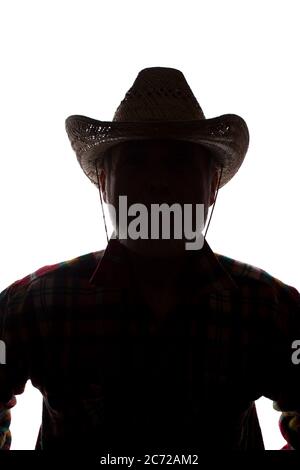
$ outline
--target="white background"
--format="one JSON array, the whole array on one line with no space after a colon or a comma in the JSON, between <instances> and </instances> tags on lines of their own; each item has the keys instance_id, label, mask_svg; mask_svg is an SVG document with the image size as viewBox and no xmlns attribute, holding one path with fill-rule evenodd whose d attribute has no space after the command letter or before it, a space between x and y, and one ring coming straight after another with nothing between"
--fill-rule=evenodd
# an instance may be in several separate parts
<instances>
[{"instance_id":1,"label":"white background","mask_svg":"<svg viewBox=\"0 0 300 470\"><path fill-rule=\"evenodd\" d=\"M150 66L168 66L182 69L207 118L229 113L239 114L246 120L250 131L250 147L243 166L233 180L220 191L207 238L208 242L214 251L260 267L300 290L298 241L300 232L298 223L299 179L299 42L299 2L290 0L279 1L221 0L179 2L174 0L130 1L62 0L57 1L11 0L0 4L1 73L0 102L1 135L0 196L1 208L0 289L44 265L66 260L105 247L105 236L97 191L80 169L64 129L65 118L72 114L81 114L102 120L111 120L116 108L141 69ZM41 403L40 394L28 384L24 395L18 397L18 404L12 412L13 449L28 449L34 446L40 419ZM260 399L258 408L266 449L279 449L284 443L277 426L279 413L273 411L270 400Z\"/></svg>"}]
</instances>

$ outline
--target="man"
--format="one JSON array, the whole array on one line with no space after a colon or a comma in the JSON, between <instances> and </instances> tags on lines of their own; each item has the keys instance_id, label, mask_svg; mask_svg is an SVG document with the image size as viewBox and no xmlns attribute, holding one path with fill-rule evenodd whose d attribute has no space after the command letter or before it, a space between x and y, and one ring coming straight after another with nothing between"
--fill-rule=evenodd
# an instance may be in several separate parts
<instances>
[{"instance_id":1,"label":"man","mask_svg":"<svg viewBox=\"0 0 300 470\"><path fill-rule=\"evenodd\" d=\"M273 400L275 408L282 411L281 426L289 449L300 448L299 427L300 397L299 368L295 346L300 338L300 296L297 290L253 266L213 253L202 234L209 208L215 201L218 189L226 184L238 170L247 152L249 136L246 124L238 115L228 115L207 119L181 72L175 69L155 67L142 70L117 110L112 122L101 122L82 116L70 116L66 123L67 132L83 171L99 189L100 198L108 204L115 230L106 249L39 270L5 289L0 298L1 338L6 345L7 361L0 369L2 413L2 448L10 448L9 410L15 403L15 395L22 392L28 378L43 393L43 419L37 444L38 449L72 449L75 442L82 449L146 452L217 449L264 449L254 401L263 395ZM164 205L159 218L156 211Z\"/></svg>"}]
</instances>

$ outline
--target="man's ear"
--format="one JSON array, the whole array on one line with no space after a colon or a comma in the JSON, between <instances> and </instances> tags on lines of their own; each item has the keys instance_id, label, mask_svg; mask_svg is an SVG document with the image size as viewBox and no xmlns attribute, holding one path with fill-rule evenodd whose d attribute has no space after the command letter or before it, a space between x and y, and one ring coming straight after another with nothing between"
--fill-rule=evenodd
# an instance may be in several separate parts
<instances>
[{"instance_id":1,"label":"man's ear","mask_svg":"<svg viewBox=\"0 0 300 470\"><path fill-rule=\"evenodd\" d=\"M101 169L99 178L100 182L100 189L102 193L104 202L106 203L108 202L107 197L107 181L106 174L104 169Z\"/></svg>"}]
</instances>

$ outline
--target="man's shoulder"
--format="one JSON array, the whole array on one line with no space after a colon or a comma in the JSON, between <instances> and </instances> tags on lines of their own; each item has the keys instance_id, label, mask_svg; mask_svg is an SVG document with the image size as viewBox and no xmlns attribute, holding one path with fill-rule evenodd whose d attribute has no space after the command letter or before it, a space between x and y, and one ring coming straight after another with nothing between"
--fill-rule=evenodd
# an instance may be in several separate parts
<instances>
[{"instance_id":1,"label":"man's shoulder","mask_svg":"<svg viewBox=\"0 0 300 470\"><path fill-rule=\"evenodd\" d=\"M300 294L296 288L284 282L266 270L258 266L229 257L215 252L217 259L239 286L247 286L255 288L261 288L265 290L271 291L276 294L286 294L290 295L299 301Z\"/></svg>"},{"instance_id":2,"label":"man's shoulder","mask_svg":"<svg viewBox=\"0 0 300 470\"><path fill-rule=\"evenodd\" d=\"M93 269L95 268L98 262L102 257L104 250L87 253L59 262L43 266L21 278L13 282L0 293L0 298L8 291L13 291L26 289L33 283L49 276L54 276L57 278L61 277L62 279L68 276L80 279L80 277L87 277L92 274Z\"/></svg>"},{"instance_id":3,"label":"man's shoulder","mask_svg":"<svg viewBox=\"0 0 300 470\"><path fill-rule=\"evenodd\" d=\"M243 280L241 279L247 280L245 279L271 284L277 279L265 270L259 267L252 264L223 255L224 254L215 253L216 256L221 265L226 269L233 278Z\"/></svg>"}]
</instances>

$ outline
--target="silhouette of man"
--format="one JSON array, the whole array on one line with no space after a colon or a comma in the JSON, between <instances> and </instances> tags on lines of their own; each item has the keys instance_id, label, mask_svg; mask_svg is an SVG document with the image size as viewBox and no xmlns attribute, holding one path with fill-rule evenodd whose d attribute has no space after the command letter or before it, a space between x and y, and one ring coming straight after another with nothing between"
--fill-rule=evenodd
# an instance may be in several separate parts
<instances>
[{"instance_id":1,"label":"silhouette of man","mask_svg":"<svg viewBox=\"0 0 300 470\"><path fill-rule=\"evenodd\" d=\"M254 401L263 396L270 398L281 413L280 427L290 449L300 448L299 431L300 393L297 342L300 338L300 296L297 290L258 268L213 252L202 234L210 206L215 203L217 193L237 172L247 152L249 136L246 124L240 117L233 114L207 119L181 72L172 68L153 67L141 71L110 122L97 121L83 116L70 116L66 123L67 132L83 171L98 188L100 197L109 205L114 231L106 249L41 269L14 283L2 292L0 299L1 339L5 343L7 359L0 369L0 393L2 424L1 447L10 448L9 411L29 378L43 395L43 418L36 449L72 449L79 441L81 449L127 451L165 451L221 449L264 449ZM160 219L154 211L164 204ZM191 233L200 243L191 244ZM204 211L198 221L198 209Z\"/></svg>"}]
</instances>

